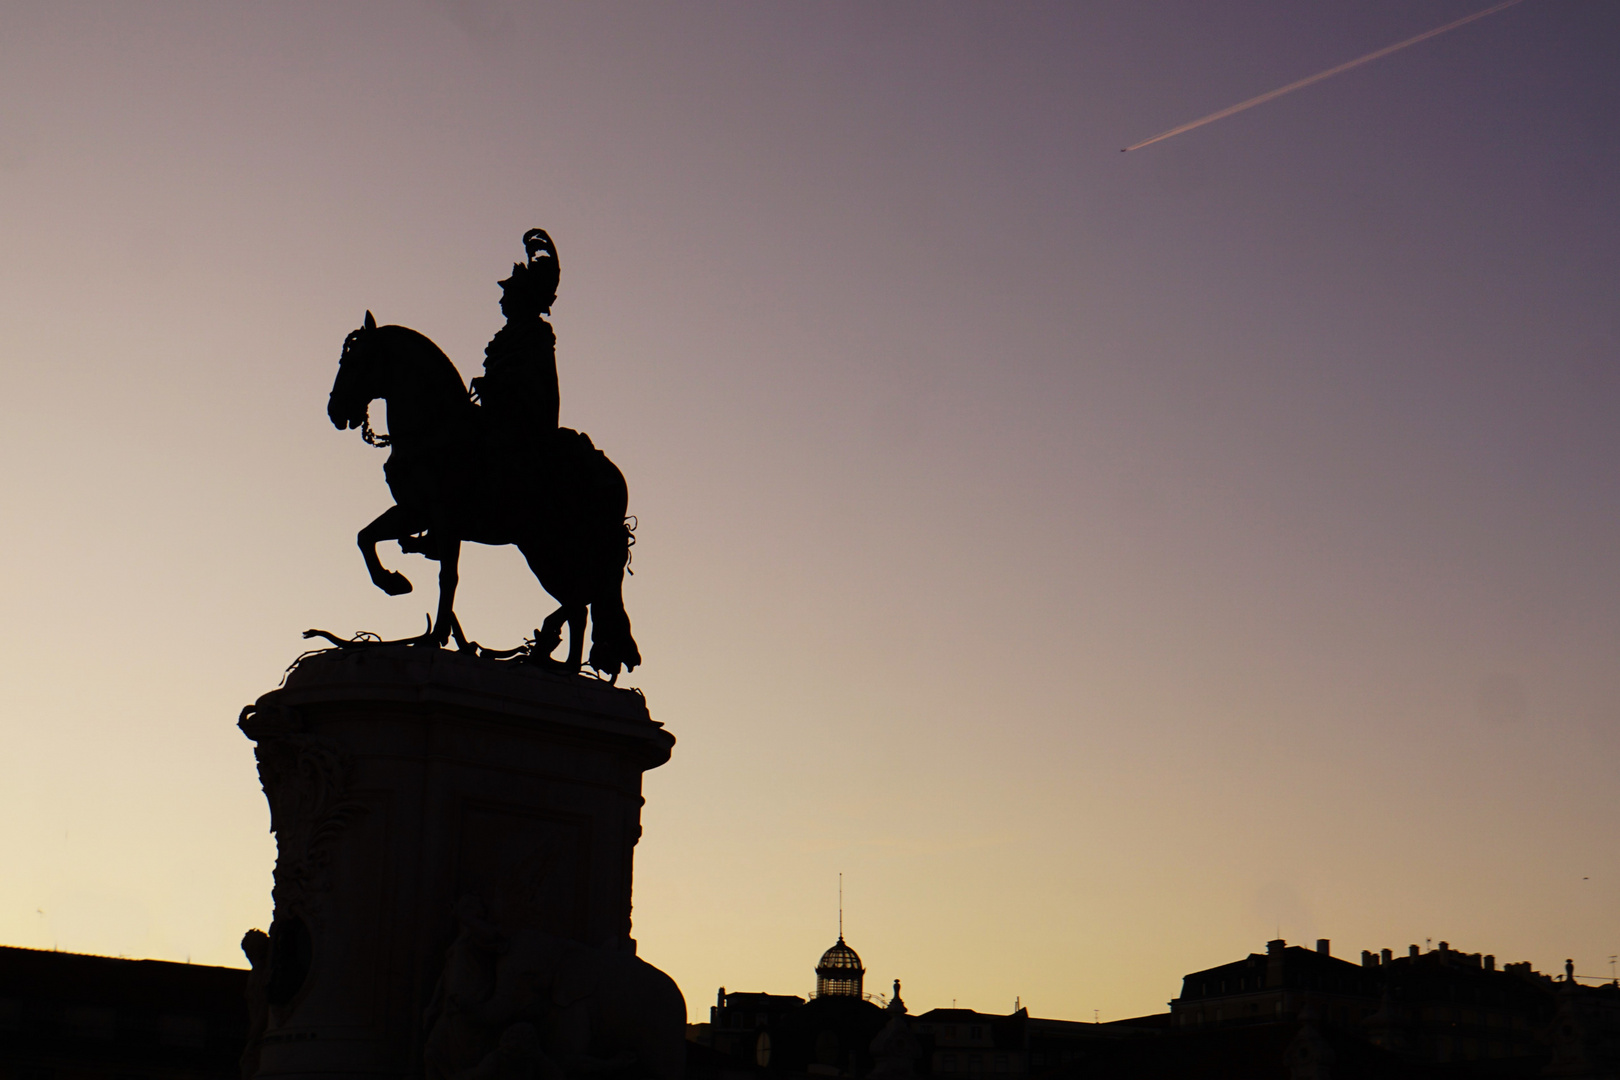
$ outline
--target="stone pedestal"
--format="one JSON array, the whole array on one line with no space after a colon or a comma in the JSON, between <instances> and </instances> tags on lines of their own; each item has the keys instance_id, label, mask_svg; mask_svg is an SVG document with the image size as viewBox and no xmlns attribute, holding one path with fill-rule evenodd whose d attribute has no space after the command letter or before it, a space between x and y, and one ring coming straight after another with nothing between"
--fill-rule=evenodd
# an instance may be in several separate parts
<instances>
[{"instance_id":1,"label":"stone pedestal","mask_svg":"<svg viewBox=\"0 0 1620 1080\"><path fill-rule=\"evenodd\" d=\"M449 997L467 1012L453 1033L465 1064L523 1040L558 1056L544 1031L554 1006L538 1004L538 975L525 969L522 986L495 971L521 950L512 941L538 942L582 971L650 972L674 991L667 978L634 960L631 933L632 854L640 833L641 773L668 760L675 738L650 718L641 694L595 681L428 648L385 646L314 654L297 665L284 684L243 711L240 727L253 742L279 848L274 881L275 915L268 941L250 934L244 945L255 961L249 996L258 1013L243 1071L247 1077L422 1076L431 1026L443 1020L447 953L460 949L463 985ZM473 1015L467 996L493 1001L500 977L506 1016ZM454 1075L458 1069L428 1067L430 1076ZM601 1042L601 1020L587 1037ZM671 1010L665 991L657 1009Z\"/></svg>"}]
</instances>

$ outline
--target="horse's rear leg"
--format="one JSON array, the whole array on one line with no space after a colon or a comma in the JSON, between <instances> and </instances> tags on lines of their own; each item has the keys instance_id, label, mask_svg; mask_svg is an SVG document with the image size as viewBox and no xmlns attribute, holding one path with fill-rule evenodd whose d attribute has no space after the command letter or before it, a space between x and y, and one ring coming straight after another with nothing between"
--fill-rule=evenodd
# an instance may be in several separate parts
<instances>
[{"instance_id":1,"label":"horse's rear leg","mask_svg":"<svg viewBox=\"0 0 1620 1080\"><path fill-rule=\"evenodd\" d=\"M570 670L577 672L580 668L584 650L584 639L588 609L584 602L569 602L564 596L578 593L576 588L565 588L554 579L557 568L554 552L548 562L547 549L533 542L519 541L517 546L538 580L555 597L562 601L561 606L546 617L542 627L537 630L535 655L549 658L560 643L562 626L566 621L570 632L569 658L564 662Z\"/></svg>"},{"instance_id":2,"label":"horse's rear leg","mask_svg":"<svg viewBox=\"0 0 1620 1080\"><path fill-rule=\"evenodd\" d=\"M461 541L459 537L440 537L438 541L439 577L439 601L437 615L430 632L432 642L442 648L449 642L453 628L459 629L459 624L454 616L453 607L459 576L458 570ZM458 639L458 645L464 639Z\"/></svg>"},{"instance_id":3,"label":"horse's rear leg","mask_svg":"<svg viewBox=\"0 0 1620 1080\"><path fill-rule=\"evenodd\" d=\"M387 569L381 564L375 546L383 540L395 540L421 531L424 526L416 517L396 504L362 529L356 538L372 582L389 595L402 595L411 591L412 585L404 575Z\"/></svg>"},{"instance_id":4,"label":"horse's rear leg","mask_svg":"<svg viewBox=\"0 0 1620 1080\"><path fill-rule=\"evenodd\" d=\"M583 604L565 606L569 631L569 650L566 664L570 671L576 672L580 669L583 657L587 616L587 606Z\"/></svg>"},{"instance_id":5,"label":"horse's rear leg","mask_svg":"<svg viewBox=\"0 0 1620 1080\"><path fill-rule=\"evenodd\" d=\"M578 671L582 660L587 608L583 605L572 605L564 604L548 615L536 634L534 655L549 658L561 642L562 627L566 623L569 629L569 648L568 659L564 662L571 671Z\"/></svg>"},{"instance_id":6,"label":"horse's rear leg","mask_svg":"<svg viewBox=\"0 0 1620 1080\"><path fill-rule=\"evenodd\" d=\"M561 642L561 634L568 612L566 607L559 607L546 617L541 627L536 631L535 648L535 655L549 658Z\"/></svg>"},{"instance_id":7,"label":"horse's rear leg","mask_svg":"<svg viewBox=\"0 0 1620 1080\"><path fill-rule=\"evenodd\" d=\"M611 676L616 676L621 668L632 672L642 661L622 599L622 571L618 571L593 597L590 607L593 639L590 660L591 667Z\"/></svg>"}]
</instances>

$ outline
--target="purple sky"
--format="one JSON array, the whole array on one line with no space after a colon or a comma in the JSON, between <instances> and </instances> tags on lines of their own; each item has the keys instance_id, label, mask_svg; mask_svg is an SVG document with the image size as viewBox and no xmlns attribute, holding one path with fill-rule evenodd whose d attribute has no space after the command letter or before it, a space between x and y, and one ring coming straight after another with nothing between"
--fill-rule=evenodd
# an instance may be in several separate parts
<instances>
[{"instance_id":1,"label":"purple sky","mask_svg":"<svg viewBox=\"0 0 1620 1080\"><path fill-rule=\"evenodd\" d=\"M847 929L878 990L899 975L913 1009L949 1004L1081 1019L1161 1010L1185 972L1240 957L1273 936L1332 939L1339 955L1424 941L1607 975L1620 896L1614 765L1620 746L1620 77L1620 5L1534 0L1358 70L1127 156L1119 147L1486 6L1454 0L1120 2L1004 5L5 5L0 11L0 339L4 359L0 669L0 942L237 964L240 932L266 923L273 841L236 710L274 684L308 628L416 632L432 584L421 559L383 552L420 590L391 600L366 580L352 534L387 504L380 455L323 415L341 341L366 310L434 337L471 377L499 320L496 287L534 224L556 237L564 270L556 314L564 423L588 431L625 471L641 529L626 600L648 664L632 678L681 743L649 781L635 905L641 954L676 976L697 1020L717 987L802 994L835 930L836 873L846 873ZM512 550L471 551L459 614L480 641L513 645L551 606Z\"/></svg>"}]
</instances>

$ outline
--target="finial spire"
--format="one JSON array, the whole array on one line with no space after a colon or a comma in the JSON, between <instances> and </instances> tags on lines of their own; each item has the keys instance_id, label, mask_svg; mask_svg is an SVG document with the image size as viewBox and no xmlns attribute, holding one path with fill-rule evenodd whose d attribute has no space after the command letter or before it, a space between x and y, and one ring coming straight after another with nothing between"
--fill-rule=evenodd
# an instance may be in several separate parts
<instances>
[{"instance_id":1,"label":"finial spire","mask_svg":"<svg viewBox=\"0 0 1620 1080\"><path fill-rule=\"evenodd\" d=\"M843 922L842 899L842 873L840 872L838 876L839 883L838 900L838 906L839 940L843 941Z\"/></svg>"}]
</instances>

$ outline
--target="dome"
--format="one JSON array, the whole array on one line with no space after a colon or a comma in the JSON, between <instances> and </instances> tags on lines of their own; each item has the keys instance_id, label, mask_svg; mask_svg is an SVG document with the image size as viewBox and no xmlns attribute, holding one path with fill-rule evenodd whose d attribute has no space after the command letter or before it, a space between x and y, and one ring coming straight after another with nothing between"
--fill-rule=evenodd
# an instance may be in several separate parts
<instances>
[{"instance_id":1,"label":"dome","mask_svg":"<svg viewBox=\"0 0 1620 1080\"><path fill-rule=\"evenodd\" d=\"M836 943L824 953L817 967L818 974L823 971L845 973L852 970L857 972L864 973L861 961L857 953L840 937Z\"/></svg>"},{"instance_id":2,"label":"dome","mask_svg":"<svg viewBox=\"0 0 1620 1080\"><path fill-rule=\"evenodd\" d=\"M837 942L823 954L816 968L817 982L816 997L830 996L862 998L864 969L858 955L840 936Z\"/></svg>"}]
</instances>

